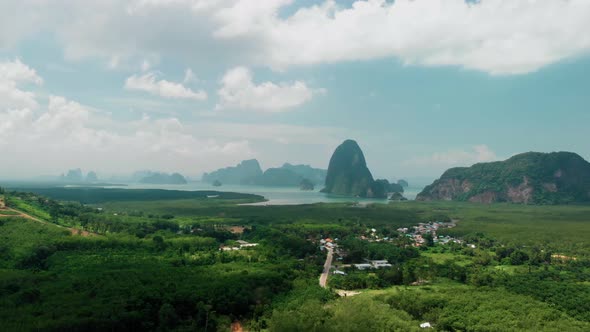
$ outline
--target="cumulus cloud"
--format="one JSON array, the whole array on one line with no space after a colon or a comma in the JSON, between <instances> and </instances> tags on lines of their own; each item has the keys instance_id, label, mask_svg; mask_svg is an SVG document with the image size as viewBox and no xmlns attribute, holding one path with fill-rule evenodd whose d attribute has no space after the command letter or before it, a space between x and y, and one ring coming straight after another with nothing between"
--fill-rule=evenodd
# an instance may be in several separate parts
<instances>
[{"instance_id":1,"label":"cumulus cloud","mask_svg":"<svg viewBox=\"0 0 590 332\"><path fill-rule=\"evenodd\" d=\"M305 103L312 99L314 91L308 87L304 82L298 81L290 83L282 83L264 82L257 85L253 80L253 76L250 70L245 67L236 67L226 72L221 81L222 86L218 91L220 102L217 106L218 109L234 109L253 110L267 112L278 112L285 111Z\"/></svg>"},{"instance_id":2,"label":"cumulus cloud","mask_svg":"<svg viewBox=\"0 0 590 332\"><path fill-rule=\"evenodd\" d=\"M35 175L44 172L56 175L68 168L77 167L96 170L102 173L113 173L130 172L147 167L164 171L179 171L187 174L191 174L227 165L253 156L254 152L248 139L205 136L173 117L161 118L151 118L146 116L136 121L122 121L78 103L59 96L50 96L47 105L40 105L38 113L27 109L17 110L0 110L0 154L8 156L0 165L0 173L3 177ZM35 158L38 162L31 162L31 155Z\"/></svg>"},{"instance_id":3,"label":"cumulus cloud","mask_svg":"<svg viewBox=\"0 0 590 332\"><path fill-rule=\"evenodd\" d=\"M24 64L18 59L17 60L0 62L0 109L5 108L36 108L37 104L34 93L29 91L24 91L20 86L30 83L38 85L42 84L43 80L37 74L35 70Z\"/></svg>"},{"instance_id":4,"label":"cumulus cloud","mask_svg":"<svg viewBox=\"0 0 590 332\"><path fill-rule=\"evenodd\" d=\"M193 69L187 68L185 71L183 82L185 84L193 82L198 81L198 79L192 70Z\"/></svg>"},{"instance_id":5,"label":"cumulus cloud","mask_svg":"<svg viewBox=\"0 0 590 332\"><path fill-rule=\"evenodd\" d=\"M204 90L194 91L179 83L172 82L165 80L157 80L155 73L147 73L140 76L134 75L128 78L125 83L125 89L130 90L144 91L149 93L155 95L167 98L184 99L189 99L202 101L207 99L207 94Z\"/></svg>"},{"instance_id":6,"label":"cumulus cloud","mask_svg":"<svg viewBox=\"0 0 590 332\"><path fill-rule=\"evenodd\" d=\"M445 168L461 166L470 166L476 163L483 162L489 162L498 160L498 157L495 152L490 149L487 145L476 145L467 150L463 149L455 149L442 152L436 152L429 156L422 157L418 157L408 160L404 164L407 166L428 167L437 168Z\"/></svg>"},{"instance_id":7,"label":"cumulus cloud","mask_svg":"<svg viewBox=\"0 0 590 332\"><path fill-rule=\"evenodd\" d=\"M304 8L285 20L277 20L271 32L272 47L269 55L271 63L280 66L396 57L408 64L435 66L451 65L497 74L516 74L529 72L569 57L590 51L590 37L578 33L590 29L590 2L582 0L554 1L504 0L487 0L472 2L461 0L399 0L392 2L383 0L355 1L350 8L342 8L333 1L327 1L323 5Z\"/></svg>"},{"instance_id":8,"label":"cumulus cloud","mask_svg":"<svg viewBox=\"0 0 590 332\"><path fill-rule=\"evenodd\" d=\"M267 0L261 1L239 0L139 0L124 2L115 0L85 1L62 0L54 2L41 2L34 0L2 1L0 13L0 22L9 22L6 27L10 34L0 34L0 45L8 45L30 33L33 28L54 31L64 46L66 55L74 59L96 55L116 60L147 54L181 57L194 63L205 64L213 58L219 61L284 68L295 65L306 65L385 58L396 58L407 64L427 66L455 66L496 74L518 74L530 72L565 59L588 53L590 49L590 35L579 32L590 30L590 2L586 0L537 1L525 0L486 0L476 1L454 0L358 0L347 6L337 1L327 0L317 5L299 5L290 0ZM288 16L282 10L291 5Z\"/></svg>"},{"instance_id":9,"label":"cumulus cloud","mask_svg":"<svg viewBox=\"0 0 590 332\"><path fill-rule=\"evenodd\" d=\"M47 98L31 99L37 103L36 109L24 107L17 101L0 106L0 155L7 156L0 164L0 176L5 178L43 174L59 174L69 168L77 167L99 171L103 174L127 172L148 168L166 171L179 171L186 174L196 174L236 163L247 158L262 157L275 163L285 162L284 147L280 142L286 141L304 147L310 144L336 144L334 137L344 135L330 128L313 128L269 123L261 124L210 122L187 123L173 116L155 117L144 115L140 119L129 121L117 117L117 112L105 112L64 97L50 94ZM17 61L10 64L2 63L3 70L1 76L3 81L39 83L43 81L33 69ZM264 146L262 154L254 147ZM306 151L305 156L311 158L307 162L313 160ZM29 93L24 85L22 92Z\"/></svg>"}]
</instances>

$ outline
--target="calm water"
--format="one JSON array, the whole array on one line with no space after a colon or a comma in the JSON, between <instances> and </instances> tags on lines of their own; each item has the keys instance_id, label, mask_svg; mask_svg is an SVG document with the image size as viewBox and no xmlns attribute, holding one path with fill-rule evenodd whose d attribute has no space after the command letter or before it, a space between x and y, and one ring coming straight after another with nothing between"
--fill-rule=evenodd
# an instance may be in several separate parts
<instances>
[{"instance_id":1,"label":"calm water","mask_svg":"<svg viewBox=\"0 0 590 332\"><path fill-rule=\"evenodd\" d=\"M345 197L320 193L320 189L313 191L302 191L297 188L289 187L272 187L252 186L230 185L224 185L220 187L214 187L209 184L200 182L192 182L185 185L164 185L130 184L125 188L134 189L159 189L182 190L212 190L230 192L235 192L256 194L264 197L269 201L261 203L256 203L263 205L283 205L308 204L322 202L349 202L372 203L387 203L388 201L384 199L368 199L349 197ZM405 190L404 196L412 201L422 189L421 187L410 187Z\"/></svg>"}]
</instances>

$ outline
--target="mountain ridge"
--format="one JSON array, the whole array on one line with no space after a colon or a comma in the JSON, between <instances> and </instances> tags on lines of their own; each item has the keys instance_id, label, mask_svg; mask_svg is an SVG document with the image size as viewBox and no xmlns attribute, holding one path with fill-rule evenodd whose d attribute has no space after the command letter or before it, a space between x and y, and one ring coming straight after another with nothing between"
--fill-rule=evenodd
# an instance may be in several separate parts
<instances>
[{"instance_id":1,"label":"mountain ridge","mask_svg":"<svg viewBox=\"0 0 590 332\"><path fill-rule=\"evenodd\" d=\"M420 201L443 200L466 201L483 203L504 202L527 204L560 204L590 202L590 163L574 152L553 152L549 153L531 152L525 152L514 156L504 161L476 164L470 167L460 167L452 168L444 172L442 176L424 189L416 198Z\"/></svg>"}]
</instances>

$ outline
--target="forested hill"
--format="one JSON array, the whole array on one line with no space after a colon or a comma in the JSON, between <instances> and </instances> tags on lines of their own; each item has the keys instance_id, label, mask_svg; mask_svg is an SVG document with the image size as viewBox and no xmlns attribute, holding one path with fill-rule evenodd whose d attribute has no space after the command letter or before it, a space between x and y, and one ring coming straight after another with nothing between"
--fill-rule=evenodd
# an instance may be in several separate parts
<instances>
[{"instance_id":1,"label":"forested hill","mask_svg":"<svg viewBox=\"0 0 590 332\"><path fill-rule=\"evenodd\" d=\"M514 156L506 161L476 164L471 167L453 168L446 171L441 177L432 184L428 186L417 196L417 200L427 201L432 200L451 200L487 203L498 202L506 202L530 204L561 204L590 202L590 164L579 155L569 152L559 152L547 153L529 152Z\"/></svg>"}]
</instances>

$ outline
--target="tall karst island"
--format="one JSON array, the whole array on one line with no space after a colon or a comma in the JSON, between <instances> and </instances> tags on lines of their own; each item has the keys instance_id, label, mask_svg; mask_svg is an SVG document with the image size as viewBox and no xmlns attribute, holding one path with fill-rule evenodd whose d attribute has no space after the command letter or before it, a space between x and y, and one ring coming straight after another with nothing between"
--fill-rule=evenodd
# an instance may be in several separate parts
<instances>
[{"instance_id":1,"label":"tall karst island","mask_svg":"<svg viewBox=\"0 0 590 332\"><path fill-rule=\"evenodd\" d=\"M561 204L590 202L590 164L577 154L569 152L561 152L545 153L529 152L514 156L505 161L476 164L470 167L462 167L449 169L437 180L432 184L428 186L417 196L417 200L425 201L436 200L444 200L467 201L484 203L503 202L530 204Z\"/></svg>"},{"instance_id":2,"label":"tall karst island","mask_svg":"<svg viewBox=\"0 0 590 332\"><path fill-rule=\"evenodd\" d=\"M322 192L327 193L348 196L374 198L387 198L390 193L400 191L391 189L399 186L393 186L386 180L375 180L367 166L363 152L355 140L347 140L337 147L330 160L328 171L325 183L325 187Z\"/></svg>"}]
</instances>

